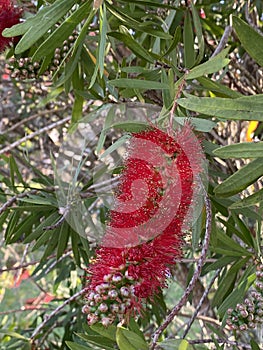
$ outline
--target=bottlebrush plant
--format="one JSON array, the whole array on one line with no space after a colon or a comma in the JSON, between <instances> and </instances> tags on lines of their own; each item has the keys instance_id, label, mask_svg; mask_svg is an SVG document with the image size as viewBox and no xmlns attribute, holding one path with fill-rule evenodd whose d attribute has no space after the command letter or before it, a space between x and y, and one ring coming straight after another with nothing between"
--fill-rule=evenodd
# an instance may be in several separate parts
<instances>
[{"instance_id":1,"label":"bottlebrush plant","mask_svg":"<svg viewBox=\"0 0 263 350\"><path fill-rule=\"evenodd\" d=\"M263 149L261 132L263 121L263 62L262 1L146 0L0 0L0 69L4 74L0 73L0 226L2 235L0 241L0 350L56 350L129 350L208 349L259 350L262 346L262 257ZM38 300L40 294L52 296L47 302L27 308L27 300ZM13 289L14 276L22 276L25 269L30 276ZM203 160L207 169L204 187L199 177L203 170ZM258 127L251 136L251 122Z\"/></svg>"}]
</instances>

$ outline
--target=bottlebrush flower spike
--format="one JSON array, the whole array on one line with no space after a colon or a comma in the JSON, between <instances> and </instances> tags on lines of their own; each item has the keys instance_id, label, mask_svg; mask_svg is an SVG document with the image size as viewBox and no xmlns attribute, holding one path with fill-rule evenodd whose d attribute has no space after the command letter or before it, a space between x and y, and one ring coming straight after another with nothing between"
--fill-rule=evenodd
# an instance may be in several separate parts
<instances>
[{"instance_id":1,"label":"bottlebrush flower spike","mask_svg":"<svg viewBox=\"0 0 263 350\"><path fill-rule=\"evenodd\" d=\"M88 324L99 322L106 326L116 321L120 321L128 318L130 314L141 311L146 300L153 297L160 289L166 286L166 278L169 273L169 269L182 254L183 237L197 185L197 177L202 170L203 155L200 143L193 134L190 125L186 124L174 137L156 128L133 134L122 174L115 205L110 215L102 245L97 251L95 261L90 265L88 291L86 297L87 303L83 308L83 312L87 314Z\"/></svg>"},{"instance_id":2,"label":"bottlebrush flower spike","mask_svg":"<svg viewBox=\"0 0 263 350\"><path fill-rule=\"evenodd\" d=\"M15 7L13 1L11 0L1 0L0 3L0 52L4 51L4 49L10 45L10 43L14 42L14 37L9 38L1 36L4 29L12 27L14 25L19 23L19 21L21 14L21 10Z\"/></svg>"}]
</instances>

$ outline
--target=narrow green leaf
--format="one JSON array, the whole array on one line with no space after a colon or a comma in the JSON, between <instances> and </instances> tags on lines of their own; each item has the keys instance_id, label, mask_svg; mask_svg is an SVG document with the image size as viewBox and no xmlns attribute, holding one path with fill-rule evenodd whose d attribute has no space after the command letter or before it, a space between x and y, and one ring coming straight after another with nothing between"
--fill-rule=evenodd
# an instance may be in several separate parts
<instances>
[{"instance_id":1,"label":"narrow green leaf","mask_svg":"<svg viewBox=\"0 0 263 350\"><path fill-rule=\"evenodd\" d=\"M259 344L253 339L252 338L250 342L251 348L253 350L260 350Z\"/></svg>"},{"instance_id":2,"label":"narrow green leaf","mask_svg":"<svg viewBox=\"0 0 263 350\"><path fill-rule=\"evenodd\" d=\"M17 242L17 240L19 240L23 234L26 234L31 231L34 224L39 221L39 220L42 215L37 212L31 214L23 220L20 224L16 226L16 228L11 236L9 237L8 242L9 244Z\"/></svg>"},{"instance_id":3,"label":"narrow green leaf","mask_svg":"<svg viewBox=\"0 0 263 350\"><path fill-rule=\"evenodd\" d=\"M59 259L63 254L67 246L69 238L69 234L70 230L69 225L64 221L61 226L59 236L57 250L57 259Z\"/></svg>"},{"instance_id":4,"label":"narrow green leaf","mask_svg":"<svg viewBox=\"0 0 263 350\"><path fill-rule=\"evenodd\" d=\"M117 327L113 325L111 325L106 328L101 324L98 323L89 327L96 332L104 337L109 339L115 342L116 337L116 333Z\"/></svg>"},{"instance_id":5,"label":"narrow green leaf","mask_svg":"<svg viewBox=\"0 0 263 350\"><path fill-rule=\"evenodd\" d=\"M113 37L121 41L138 57L151 63L154 63L154 59L149 52L145 49L135 40L133 38L130 34L126 34L118 32L111 32L107 35Z\"/></svg>"},{"instance_id":6,"label":"narrow green leaf","mask_svg":"<svg viewBox=\"0 0 263 350\"><path fill-rule=\"evenodd\" d=\"M181 125L184 125L186 121L189 121L196 131L206 132L210 132L217 124L214 122L210 120L198 118L176 117L175 120L177 122Z\"/></svg>"},{"instance_id":7,"label":"narrow green leaf","mask_svg":"<svg viewBox=\"0 0 263 350\"><path fill-rule=\"evenodd\" d=\"M116 340L120 350L139 350L137 349L143 350L147 350L149 349L147 344L140 336L133 332L128 330L121 327L117 327L116 338Z\"/></svg>"},{"instance_id":8,"label":"narrow green leaf","mask_svg":"<svg viewBox=\"0 0 263 350\"><path fill-rule=\"evenodd\" d=\"M24 241L24 243L29 243L35 239L36 239L41 235L42 235L44 231L43 230L44 227L52 225L58 220L60 216L58 212L56 211L52 213L36 227L36 229L28 235Z\"/></svg>"},{"instance_id":9,"label":"narrow green leaf","mask_svg":"<svg viewBox=\"0 0 263 350\"><path fill-rule=\"evenodd\" d=\"M194 65L196 57L195 55L194 42L194 37L190 12L188 11L187 11L185 16L184 25L183 35L184 49L184 64L186 68L190 68Z\"/></svg>"},{"instance_id":10,"label":"narrow green leaf","mask_svg":"<svg viewBox=\"0 0 263 350\"><path fill-rule=\"evenodd\" d=\"M251 278L245 280L234 289L231 293L223 302L219 307L218 309L218 313L222 318L226 312L229 308L233 308L237 305L236 304L243 301L246 292L253 282L255 280Z\"/></svg>"},{"instance_id":11,"label":"narrow green leaf","mask_svg":"<svg viewBox=\"0 0 263 350\"><path fill-rule=\"evenodd\" d=\"M176 47L181 39L181 28L179 25L176 29L171 43L167 50L162 56L163 57L167 55L173 51Z\"/></svg>"},{"instance_id":12,"label":"narrow green leaf","mask_svg":"<svg viewBox=\"0 0 263 350\"><path fill-rule=\"evenodd\" d=\"M105 157L117 149L125 143L130 139L130 136L128 135L124 135L115 142L100 155L99 159L101 159Z\"/></svg>"},{"instance_id":13,"label":"narrow green leaf","mask_svg":"<svg viewBox=\"0 0 263 350\"><path fill-rule=\"evenodd\" d=\"M263 95L254 95L258 97L247 96L240 98L232 99L226 98L222 98L196 97L191 95L187 95L187 98L178 99L178 104L186 109L193 110L197 112L226 119L237 120L254 120L263 121Z\"/></svg>"},{"instance_id":14,"label":"narrow green leaf","mask_svg":"<svg viewBox=\"0 0 263 350\"><path fill-rule=\"evenodd\" d=\"M224 96L221 97L226 97L237 98L242 97L242 94L236 91L229 88L225 85L218 83L220 82L214 81L206 77L198 77L197 79L202 86L216 94L217 93Z\"/></svg>"},{"instance_id":15,"label":"narrow green leaf","mask_svg":"<svg viewBox=\"0 0 263 350\"><path fill-rule=\"evenodd\" d=\"M216 195L226 197L236 194L240 192L256 181L257 179L263 175L263 158L258 158L241 168L236 172L220 184L215 187L214 191Z\"/></svg>"},{"instance_id":16,"label":"narrow green leaf","mask_svg":"<svg viewBox=\"0 0 263 350\"><path fill-rule=\"evenodd\" d=\"M217 157L224 158L254 158L263 157L263 142L259 142L255 143L251 142L244 142L242 143L225 146L218 148L213 152Z\"/></svg>"},{"instance_id":17,"label":"narrow green leaf","mask_svg":"<svg viewBox=\"0 0 263 350\"><path fill-rule=\"evenodd\" d=\"M33 61L37 61L41 59L49 54L54 52L54 50L62 44L64 40L68 39L68 38L74 29L77 25L79 23L86 17L88 12L91 5L92 0L87 1L81 6L59 26L38 48L35 53L33 57Z\"/></svg>"},{"instance_id":18,"label":"narrow green leaf","mask_svg":"<svg viewBox=\"0 0 263 350\"><path fill-rule=\"evenodd\" d=\"M23 336L16 332L11 331L2 329L0 331L1 334L7 335L11 337L12 337L26 341L30 341L30 339Z\"/></svg>"},{"instance_id":19,"label":"narrow green leaf","mask_svg":"<svg viewBox=\"0 0 263 350\"><path fill-rule=\"evenodd\" d=\"M115 346L115 341L113 341L106 337L99 335L93 335L97 333L92 332L94 333L92 334L77 333L77 336L91 344L92 344L106 350L114 350Z\"/></svg>"},{"instance_id":20,"label":"narrow green leaf","mask_svg":"<svg viewBox=\"0 0 263 350\"><path fill-rule=\"evenodd\" d=\"M198 42L198 53L195 64L197 65L198 64L202 61L204 54L204 39L202 31L202 27L200 19L200 15L193 3L194 2L190 2L191 9L193 18L193 21L197 38Z\"/></svg>"},{"instance_id":21,"label":"narrow green leaf","mask_svg":"<svg viewBox=\"0 0 263 350\"><path fill-rule=\"evenodd\" d=\"M68 346L70 350L94 350L93 348L81 345L82 344L72 342L70 341L66 341L66 345Z\"/></svg>"},{"instance_id":22,"label":"narrow green leaf","mask_svg":"<svg viewBox=\"0 0 263 350\"><path fill-rule=\"evenodd\" d=\"M247 51L252 58L254 58L257 63L261 66L263 66L263 36L258 33L249 25L241 19L235 16L233 16L233 26L240 41L245 50Z\"/></svg>"},{"instance_id":23,"label":"narrow green leaf","mask_svg":"<svg viewBox=\"0 0 263 350\"><path fill-rule=\"evenodd\" d=\"M36 25L32 26L28 30L19 41L15 49L15 54L19 54L27 50L43 36L52 26L58 22L60 18L64 16L73 5L76 2L73 0L58 0L49 7L49 11L46 11L43 16L40 11L36 16L38 19Z\"/></svg>"},{"instance_id":24,"label":"narrow green leaf","mask_svg":"<svg viewBox=\"0 0 263 350\"><path fill-rule=\"evenodd\" d=\"M142 122L129 121L125 122L121 122L112 124L112 127L116 129L120 129L129 132L139 132L145 130L149 127L146 123Z\"/></svg>"},{"instance_id":25,"label":"narrow green leaf","mask_svg":"<svg viewBox=\"0 0 263 350\"><path fill-rule=\"evenodd\" d=\"M46 16L47 12L48 14L50 10L50 5L43 7L37 14L37 15L30 17L24 22L17 24L9 28L7 28L2 32L3 36L8 37L18 36L22 35L28 30L32 27L38 25L41 18Z\"/></svg>"},{"instance_id":26,"label":"narrow green leaf","mask_svg":"<svg viewBox=\"0 0 263 350\"><path fill-rule=\"evenodd\" d=\"M195 79L201 76L209 74L216 72L220 70L227 65L230 61L230 60L226 58L222 58L217 55L204 63L197 66L190 70L190 73L186 75L186 79Z\"/></svg>"},{"instance_id":27,"label":"narrow green leaf","mask_svg":"<svg viewBox=\"0 0 263 350\"><path fill-rule=\"evenodd\" d=\"M245 258L247 259L241 259L239 262L239 259L234 263L226 273L223 278L222 277L218 283L218 286L215 292L212 303L213 307L217 306L218 307L222 302L229 294L232 290L234 286L237 275L237 272L246 264L249 259L250 258Z\"/></svg>"},{"instance_id":28,"label":"narrow green leaf","mask_svg":"<svg viewBox=\"0 0 263 350\"><path fill-rule=\"evenodd\" d=\"M243 208L251 206L253 206L262 202L263 200L263 189L261 189L255 193L242 199L242 200L235 202L228 208L230 209L236 209Z\"/></svg>"},{"instance_id":29,"label":"narrow green leaf","mask_svg":"<svg viewBox=\"0 0 263 350\"><path fill-rule=\"evenodd\" d=\"M120 78L122 79L114 79L109 81L108 83L116 87L139 89L148 90L169 89L169 85L155 81L144 80L136 79Z\"/></svg>"}]
</instances>

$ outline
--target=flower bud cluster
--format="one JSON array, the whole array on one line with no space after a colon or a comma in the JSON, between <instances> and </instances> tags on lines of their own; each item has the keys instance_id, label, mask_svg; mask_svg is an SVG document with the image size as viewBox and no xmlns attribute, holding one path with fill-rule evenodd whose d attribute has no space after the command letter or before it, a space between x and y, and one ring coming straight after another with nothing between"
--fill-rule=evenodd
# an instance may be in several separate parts
<instances>
[{"instance_id":1,"label":"flower bud cluster","mask_svg":"<svg viewBox=\"0 0 263 350\"><path fill-rule=\"evenodd\" d=\"M6 65L6 68L11 71L11 78L24 80L27 79L35 79L38 73L40 65L38 61L33 63L31 58L28 57L17 59L13 56Z\"/></svg>"},{"instance_id":2,"label":"flower bud cluster","mask_svg":"<svg viewBox=\"0 0 263 350\"><path fill-rule=\"evenodd\" d=\"M82 309L83 313L87 314L87 320L89 325L99 322L104 326L108 326L114 322L122 321L127 313L127 309L131 307L135 300L134 287L135 281L122 269L117 272L104 275L104 282L97 285L94 289L89 291L85 298L87 302Z\"/></svg>"},{"instance_id":3,"label":"flower bud cluster","mask_svg":"<svg viewBox=\"0 0 263 350\"><path fill-rule=\"evenodd\" d=\"M249 291L248 296L244 301L244 303L237 304L235 309L228 309L228 314L227 323L231 329L243 331L250 329L256 328L258 325L263 323L263 264L258 264L256 274L256 279L253 288Z\"/></svg>"},{"instance_id":4,"label":"flower bud cluster","mask_svg":"<svg viewBox=\"0 0 263 350\"><path fill-rule=\"evenodd\" d=\"M12 57L7 64L6 68L11 71L11 77L18 80L32 79L36 79L39 75L39 71L41 67L41 62L32 62L31 57L19 58ZM73 45L78 35L75 30L68 39L63 42L63 47L55 49L54 55L49 66L44 74L47 75L56 71L68 53L68 52Z\"/></svg>"}]
</instances>

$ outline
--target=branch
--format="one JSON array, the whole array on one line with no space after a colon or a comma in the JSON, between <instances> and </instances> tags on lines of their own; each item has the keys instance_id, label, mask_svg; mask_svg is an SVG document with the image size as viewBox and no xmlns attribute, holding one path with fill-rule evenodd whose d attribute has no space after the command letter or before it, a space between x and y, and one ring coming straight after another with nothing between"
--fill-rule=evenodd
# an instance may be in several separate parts
<instances>
[{"instance_id":1,"label":"branch","mask_svg":"<svg viewBox=\"0 0 263 350\"><path fill-rule=\"evenodd\" d=\"M30 339L33 340L36 338L36 337L45 326L50 320L53 317L61 310L67 305L80 296L87 292L87 288L85 288L80 291L76 293L68 299L67 300L48 315L46 315L44 320L34 331Z\"/></svg>"},{"instance_id":2,"label":"branch","mask_svg":"<svg viewBox=\"0 0 263 350\"><path fill-rule=\"evenodd\" d=\"M200 310L202 305L214 283L214 282L218 276L221 270L219 268L210 282L208 286L205 290L192 316L187 325L187 327L183 334L182 338L185 338L189 331Z\"/></svg>"},{"instance_id":3,"label":"branch","mask_svg":"<svg viewBox=\"0 0 263 350\"><path fill-rule=\"evenodd\" d=\"M10 151L23 143L34 138L35 137L39 135L55 128L68 122L71 118L70 116L67 117L61 120L55 122L36 131L16 141L0 150L0 155Z\"/></svg>"},{"instance_id":4,"label":"branch","mask_svg":"<svg viewBox=\"0 0 263 350\"><path fill-rule=\"evenodd\" d=\"M19 309L3 311L4 312L0 312L0 315L7 315L15 313L13 314L15 314L19 312L23 312L36 311L46 311L50 310L50 308L44 307L25 308L24 306Z\"/></svg>"},{"instance_id":5,"label":"branch","mask_svg":"<svg viewBox=\"0 0 263 350\"><path fill-rule=\"evenodd\" d=\"M0 207L0 215L11 206L15 203L18 199L23 198L29 195L29 194L31 195L38 194L36 193L40 190L39 189L35 189L28 192L24 192L20 194L16 195L12 197L5 203Z\"/></svg>"},{"instance_id":6,"label":"branch","mask_svg":"<svg viewBox=\"0 0 263 350\"><path fill-rule=\"evenodd\" d=\"M150 349L152 350L156 347L157 343L159 337L162 333L168 326L172 322L174 318L185 304L195 285L201 273L202 266L205 262L206 256L208 249L210 238L211 232L212 214L211 203L207 194L204 188L203 188L205 195L204 200L205 198L206 216L206 228L204 240L201 254L200 258L197 263L197 267L191 280L179 302L174 307L167 317L163 324L157 329L153 335L152 345Z\"/></svg>"},{"instance_id":7,"label":"branch","mask_svg":"<svg viewBox=\"0 0 263 350\"><path fill-rule=\"evenodd\" d=\"M232 28L231 26L227 26L225 29L224 33L216 49L212 55L211 58L219 54L225 47L232 32Z\"/></svg>"},{"instance_id":8,"label":"branch","mask_svg":"<svg viewBox=\"0 0 263 350\"><path fill-rule=\"evenodd\" d=\"M27 122L37 118L37 117L51 113L54 113L54 110L45 110L43 111L38 111L38 113L37 113L26 118L25 118L17 123L13 125L7 129L3 131L0 131L0 135L8 134L9 133L14 130L20 126L25 124ZM63 111L67 108L65 106L64 108L60 108L56 109L55 113L62 111Z\"/></svg>"}]
</instances>

